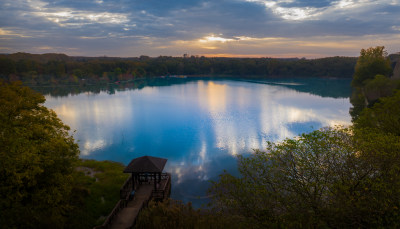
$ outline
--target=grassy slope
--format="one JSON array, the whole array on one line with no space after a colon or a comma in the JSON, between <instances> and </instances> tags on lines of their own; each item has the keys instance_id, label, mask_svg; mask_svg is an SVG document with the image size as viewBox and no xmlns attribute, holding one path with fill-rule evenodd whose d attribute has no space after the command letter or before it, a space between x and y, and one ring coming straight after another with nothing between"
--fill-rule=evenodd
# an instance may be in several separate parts
<instances>
[{"instance_id":1,"label":"grassy slope","mask_svg":"<svg viewBox=\"0 0 400 229\"><path fill-rule=\"evenodd\" d=\"M75 206L73 213L69 217L67 228L91 228L94 226L102 224L105 219L114 207L119 199L119 190L129 175L122 172L125 166L116 162L106 161L80 160L78 167L79 169L76 174L76 185L74 188L74 196L72 204Z\"/></svg>"}]
</instances>

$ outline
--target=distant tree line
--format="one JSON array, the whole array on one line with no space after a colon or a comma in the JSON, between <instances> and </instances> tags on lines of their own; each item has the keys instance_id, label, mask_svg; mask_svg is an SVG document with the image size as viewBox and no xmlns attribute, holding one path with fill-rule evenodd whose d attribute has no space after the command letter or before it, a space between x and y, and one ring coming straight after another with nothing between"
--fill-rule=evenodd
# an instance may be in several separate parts
<instances>
[{"instance_id":1,"label":"distant tree line","mask_svg":"<svg viewBox=\"0 0 400 229\"><path fill-rule=\"evenodd\" d=\"M350 57L331 57L318 59L292 58L288 59L266 58L212 58L193 56L178 57L162 56L154 58L146 56L131 58L93 57L71 57L64 54L42 54L16 53L0 55L0 77L8 81L22 81L26 84L32 85L53 84L75 84L122 81L140 78L173 75L197 75L255 77L261 78L270 77L326 77L351 78L354 72L354 68L357 59Z\"/></svg>"}]
</instances>

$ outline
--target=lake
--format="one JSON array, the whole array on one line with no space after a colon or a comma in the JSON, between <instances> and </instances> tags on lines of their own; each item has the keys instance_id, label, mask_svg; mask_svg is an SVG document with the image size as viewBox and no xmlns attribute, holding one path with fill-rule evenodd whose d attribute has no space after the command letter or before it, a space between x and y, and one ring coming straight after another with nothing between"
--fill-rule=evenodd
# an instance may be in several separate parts
<instances>
[{"instance_id":1,"label":"lake","mask_svg":"<svg viewBox=\"0 0 400 229\"><path fill-rule=\"evenodd\" d=\"M253 80L233 78L216 79L212 78L188 78L186 79L158 79L144 80L118 85L111 85L101 88L88 86L84 89L80 88L37 88L46 94L46 106L54 110L62 121L75 130L74 136L79 142L81 158L122 162L125 166L134 158L147 155L169 159L164 171L172 173L172 198L184 201L192 201L195 207L207 201L207 189L211 180L215 180L225 170L233 174L237 174L235 155L252 153L252 149L264 149L267 141L278 141L326 126L350 124L349 108L350 80L336 79L283 79Z\"/></svg>"}]
</instances>

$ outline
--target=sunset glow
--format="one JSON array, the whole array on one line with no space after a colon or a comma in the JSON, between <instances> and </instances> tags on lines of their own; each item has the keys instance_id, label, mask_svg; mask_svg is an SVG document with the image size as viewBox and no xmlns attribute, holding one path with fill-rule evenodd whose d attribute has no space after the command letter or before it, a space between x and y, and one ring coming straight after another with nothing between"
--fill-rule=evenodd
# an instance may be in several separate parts
<instances>
[{"instance_id":1,"label":"sunset glow","mask_svg":"<svg viewBox=\"0 0 400 229\"><path fill-rule=\"evenodd\" d=\"M257 0L209 1L200 0L180 1L133 1L129 2L117 0L67 1L39 0L5 0L0 2L0 51L4 53L24 52L39 53L65 53L69 55L100 56L118 56L125 57L145 55L152 56L166 55L171 56L181 56L185 53L192 55L240 57L302 57L313 58L329 56L357 56L361 48L382 45L391 53L400 51L400 19L397 14L400 10L400 0L337 0L315 1L285 0Z\"/></svg>"}]
</instances>

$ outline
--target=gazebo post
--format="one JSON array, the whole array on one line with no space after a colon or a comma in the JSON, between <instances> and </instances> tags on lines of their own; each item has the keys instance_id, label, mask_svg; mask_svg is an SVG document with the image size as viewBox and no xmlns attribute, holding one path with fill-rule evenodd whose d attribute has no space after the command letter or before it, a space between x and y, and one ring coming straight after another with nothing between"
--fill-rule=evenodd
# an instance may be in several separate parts
<instances>
[{"instance_id":1,"label":"gazebo post","mask_svg":"<svg viewBox=\"0 0 400 229\"><path fill-rule=\"evenodd\" d=\"M135 190L135 177L134 173L131 173L132 183L132 190Z\"/></svg>"},{"instance_id":2,"label":"gazebo post","mask_svg":"<svg viewBox=\"0 0 400 229\"><path fill-rule=\"evenodd\" d=\"M157 178L156 173L153 173L154 179L154 190L157 190Z\"/></svg>"}]
</instances>

